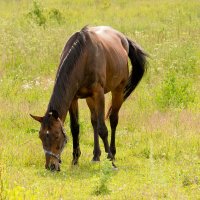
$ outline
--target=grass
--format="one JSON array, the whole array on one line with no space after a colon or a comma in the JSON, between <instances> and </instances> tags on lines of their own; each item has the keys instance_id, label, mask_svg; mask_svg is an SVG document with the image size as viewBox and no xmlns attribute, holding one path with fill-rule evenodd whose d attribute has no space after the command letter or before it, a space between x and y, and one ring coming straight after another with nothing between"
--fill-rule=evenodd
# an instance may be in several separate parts
<instances>
[{"instance_id":1,"label":"grass","mask_svg":"<svg viewBox=\"0 0 200 200\"><path fill-rule=\"evenodd\" d=\"M0 135L0 199L198 199L200 195L200 103L200 36L200 2L196 0L154 1L95 0L75 1L61 0L27 1L29 0L11 1L1 0L0 5ZM97 164L91 163L93 147L93 135L89 117L90 115L84 100L80 100L81 149L82 153L78 167L71 167L72 153L72 141L69 126L69 117L65 124L70 140L62 155L63 164L59 173L52 173L44 169L44 157L41 143L38 137L39 125L29 118L29 113L40 115L44 114L50 97L61 52L65 43L72 33L82 28L85 24L98 25L109 25L121 31L139 43L152 56L149 60L148 72L138 87L121 109L116 141L117 145L116 165L118 166L118 171L110 171L109 164L106 160L106 155L102 150L101 162ZM106 95L107 107L110 99L110 95Z\"/></svg>"}]
</instances>

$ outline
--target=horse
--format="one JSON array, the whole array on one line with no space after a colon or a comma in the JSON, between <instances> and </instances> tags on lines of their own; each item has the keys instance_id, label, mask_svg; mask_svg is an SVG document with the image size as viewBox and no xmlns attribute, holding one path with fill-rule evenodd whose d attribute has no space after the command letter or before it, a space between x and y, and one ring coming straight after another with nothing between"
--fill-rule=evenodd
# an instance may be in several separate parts
<instances>
[{"instance_id":1,"label":"horse","mask_svg":"<svg viewBox=\"0 0 200 200\"><path fill-rule=\"evenodd\" d=\"M60 63L56 75L53 91L44 117L29 115L41 124L39 136L42 142L46 160L45 169L60 171L61 155L63 149L68 140L64 127L64 124L68 111L70 116L70 125L73 141L73 156L72 165L77 165L81 153L79 143L79 128L78 105L78 99L86 99L86 101L91 113L91 121L94 133L94 145L92 161L100 161L101 150L99 144L99 136L102 139L107 156L112 162L114 167L114 161L116 152L115 139L116 128L118 124L118 113L123 103L134 90L142 78L147 68L147 60L148 54L135 42L120 32L108 26L99 26L93 27L85 26L79 31L74 33L69 39L63 49L60 59ZM111 104L107 116L110 120L111 132L111 140L109 145L108 138L108 131L105 122L105 98L104 94L111 92L112 96ZM132 69L129 73L128 58L130 58Z\"/></svg>"}]
</instances>

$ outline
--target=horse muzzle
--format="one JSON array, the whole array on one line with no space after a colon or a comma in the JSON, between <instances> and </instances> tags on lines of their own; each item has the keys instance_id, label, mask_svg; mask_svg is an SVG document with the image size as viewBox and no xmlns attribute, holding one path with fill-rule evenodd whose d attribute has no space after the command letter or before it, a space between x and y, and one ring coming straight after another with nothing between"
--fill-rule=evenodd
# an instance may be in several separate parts
<instances>
[{"instance_id":1,"label":"horse muzzle","mask_svg":"<svg viewBox=\"0 0 200 200\"><path fill-rule=\"evenodd\" d=\"M50 163L45 165L45 168L51 171L60 171L60 163L59 162L55 162L54 161L50 162Z\"/></svg>"}]
</instances>

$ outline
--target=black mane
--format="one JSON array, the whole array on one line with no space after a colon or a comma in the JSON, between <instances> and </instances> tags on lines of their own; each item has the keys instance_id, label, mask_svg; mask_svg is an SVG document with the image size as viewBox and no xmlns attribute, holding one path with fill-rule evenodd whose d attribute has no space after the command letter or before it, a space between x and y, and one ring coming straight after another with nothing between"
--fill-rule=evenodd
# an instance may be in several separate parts
<instances>
[{"instance_id":1,"label":"black mane","mask_svg":"<svg viewBox=\"0 0 200 200\"><path fill-rule=\"evenodd\" d=\"M77 32L70 37L63 50L61 57L59 68L58 68L56 77L53 91L49 104L47 112L47 114L52 110L56 110L59 114L59 116L63 114L64 113L60 113L66 108L62 108L66 101L66 95L70 95L68 89L66 88L67 86L66 82L69 81L71 73L76 66L85 49L86 45L86 37L87 27L85 27L79 32Z\"/></svg>"}]
</instances>

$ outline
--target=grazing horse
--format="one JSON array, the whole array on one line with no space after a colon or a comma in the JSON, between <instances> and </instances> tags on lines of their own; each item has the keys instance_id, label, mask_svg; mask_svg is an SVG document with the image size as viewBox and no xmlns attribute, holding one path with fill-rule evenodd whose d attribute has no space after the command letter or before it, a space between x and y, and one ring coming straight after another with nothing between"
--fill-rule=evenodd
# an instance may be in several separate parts
<instances>
[{"instance_id":1,"label":"grazing horse","mask_svg":"<svg viewBox=\"0 0 200 200\"><path fill-rule=\"evenodd\" d=\"M99 142L99 136L103 141L104 147L109 159L113 160L116 153L115 140L115 134L118 121L118 113L122 104L137 86L146 70L146 59L147 55L140 46L113 28L105 26L98 26L96 27L85 27L80 31L72 35L66 44L61 55L60 62L55 81L54 87L46 113L43 117L35 116L31 115L31 117L40 122L41 126L39 136L42 141L46 159L46 168L52 170L60 171L61 153L67 141L67 137L63 126L68 110L70 115L70 124L73 140L73 157L72 164L76 165L81 154L79 143L78 101L79 98L85 98L91 113L91 121L94 131L94 144L93 157L92 161L99 161L101 153ZM104 93L112 92L112 103L107 116L109 116L111 128L111 141L109 146L108 139L108 131L105 122L105 100ZM129 56L132 66L131 72L129 74L128 61Z\"/></svg>"}]
</instances>

